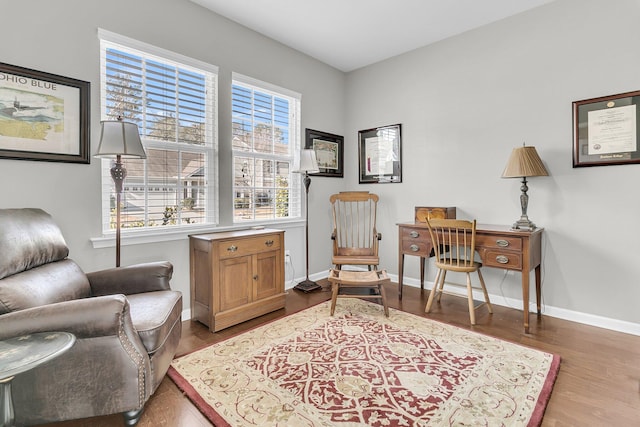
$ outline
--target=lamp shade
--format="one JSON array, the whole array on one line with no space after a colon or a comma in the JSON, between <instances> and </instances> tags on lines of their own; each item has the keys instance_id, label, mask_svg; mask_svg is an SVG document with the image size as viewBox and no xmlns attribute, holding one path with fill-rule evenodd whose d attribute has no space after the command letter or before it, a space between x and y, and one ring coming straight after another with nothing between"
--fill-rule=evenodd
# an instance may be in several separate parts
<instances>
[{"instance_id":1,"label":"lamp shade","mask_svg":"<svg viewBox=\"0 0 640 427\"><path fill-rule=\"evenodd\" d=\"M101 136L97 152L94 157L115 157L119 155L124 158L146 158L146 154L140 139L138 128L136 124L119 120L107 120L101 122Z\"/></svg>"},{"instance_id":2,"label":"lamp shade","mask_svg":"<svg viewBox=\"0 0 640 427\"><path fill-rule=\"evenodd\" d=\"M319 172L318 164L317 163L315 151L312 149L302 149L300 157L300 169L293 172L300 173L315 173Z\"/></svg>"},{"instance_id":3,"label":"lamp shade","mask_svg":"<svg viewBox=\"0 0 640 427\"><path fill-rule=\"evenodd\" d=\"M548 176L548 173L534 146L524 146L513 149L502 175L503 178L515 178L541 176Z\"/></svg>"}]
</instances>

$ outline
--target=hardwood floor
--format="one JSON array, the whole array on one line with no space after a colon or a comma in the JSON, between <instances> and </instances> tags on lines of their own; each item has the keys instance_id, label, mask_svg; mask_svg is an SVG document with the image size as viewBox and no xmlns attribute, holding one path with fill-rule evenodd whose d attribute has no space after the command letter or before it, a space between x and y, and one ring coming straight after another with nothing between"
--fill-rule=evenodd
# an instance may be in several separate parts
<instances>
[{"instance_id":1,"label":"hardwood floor","mask_svg":"<svg viewBox=\"0 0 640 427\"><path fill-rule=\"evenodd\" d=\"M522 324L522 311L494 305L494 315L489 315L484 306L476 311L477 325L470 327L466 299L447 295L443 295L441 304L434 303L431 314L425 316L424 309L429 292L405 285L403 300L398 300L396 283L386 287L390 307L398 309L559 355L562 359L559 373L541 426L640 426L640 337L549 317L531 315L530 334L524 334ZM290 314L330 298L327 281L321 281L324 290L308 294L290 290L287 296L286 308L213 334L201 323L188 321L183 322L183 335L178 352L178 357L211 343L215 343L271 320ZM195 427L211 425L177 388L169 378L165 379L147 404L138 427ZM90 427L125 426L120 415L114 415L52 424L47 426Z\"/></svg>"}]
</instances>

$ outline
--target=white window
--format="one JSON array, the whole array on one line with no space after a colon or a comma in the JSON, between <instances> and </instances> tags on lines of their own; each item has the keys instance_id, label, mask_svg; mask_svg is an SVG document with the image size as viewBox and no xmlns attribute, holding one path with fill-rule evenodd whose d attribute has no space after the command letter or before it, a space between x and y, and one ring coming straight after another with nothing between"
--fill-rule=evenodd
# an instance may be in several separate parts
<instances>
[{"instance_id":1,"label":"white window","mask_svg":"<svg viewBox=\"0 0 640 427\"><path fill-rule=\"evenodd\" d=\"M232 140L233 162L233 214L234 222L263 221L297 218L301 217L301 177L292 173L297 164L300 146L299 116L300 106L300 94L234 73L232 85Z\"/></svg>"},{"instance_id":2,"label":"white window","mask_svg":"<svg viewBox=\"0 0 640 427\"><path fill-rule=\"evenodd\" d=\"M120 116L126 121L136 123L147 155L146 159L122 159L127 171L121 205L121 224L123 231L131 228L153 230L217 223L216 151L217 147L217 67L105 31L100 30L101 48L101 115L104 120L115 120ZM103 233L115 229L115 188L109 172L111 166L109 160L103 160L102 168L103 196Z\"/></svg>"}]
</instances>

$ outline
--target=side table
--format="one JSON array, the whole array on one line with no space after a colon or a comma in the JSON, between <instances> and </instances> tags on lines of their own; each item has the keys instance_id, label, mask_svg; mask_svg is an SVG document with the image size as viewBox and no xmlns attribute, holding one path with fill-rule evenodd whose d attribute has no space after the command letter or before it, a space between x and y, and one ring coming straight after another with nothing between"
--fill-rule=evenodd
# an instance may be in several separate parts
<instances>
[{"instance_id":1,"label":"side table","mask_svg":"<svg viewBox=\"0 0 640 427\"><path fill-rule=\"evenodd\" d=\"M41 332L7 339L0 341L0 427L13 426L15 416L14 412L11 391L11 381L18 374L25 372L59 356L72 347L76 339L73 334L66 332Z\"/></svg>"}]
</instances>

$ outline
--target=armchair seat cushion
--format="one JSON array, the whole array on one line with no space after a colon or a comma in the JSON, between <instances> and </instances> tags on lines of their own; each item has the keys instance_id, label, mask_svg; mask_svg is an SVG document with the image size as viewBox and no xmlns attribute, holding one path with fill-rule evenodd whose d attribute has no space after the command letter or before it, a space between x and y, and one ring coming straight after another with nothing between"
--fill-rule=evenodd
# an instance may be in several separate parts
<instances>
[{"instance_id":1,"label":"armchair seat cushion","mask_svg":"<svg viewBox=\"0 0 640 427\"><path fill-rule=\"evenodd\" d=\"M174 291L157 291L137 294L127 295L127 299L129 303L132 322L140 338L150 356L162 347L177 323L181 322L182 301L180 292Z\"/></svg>"}]
</instances>

